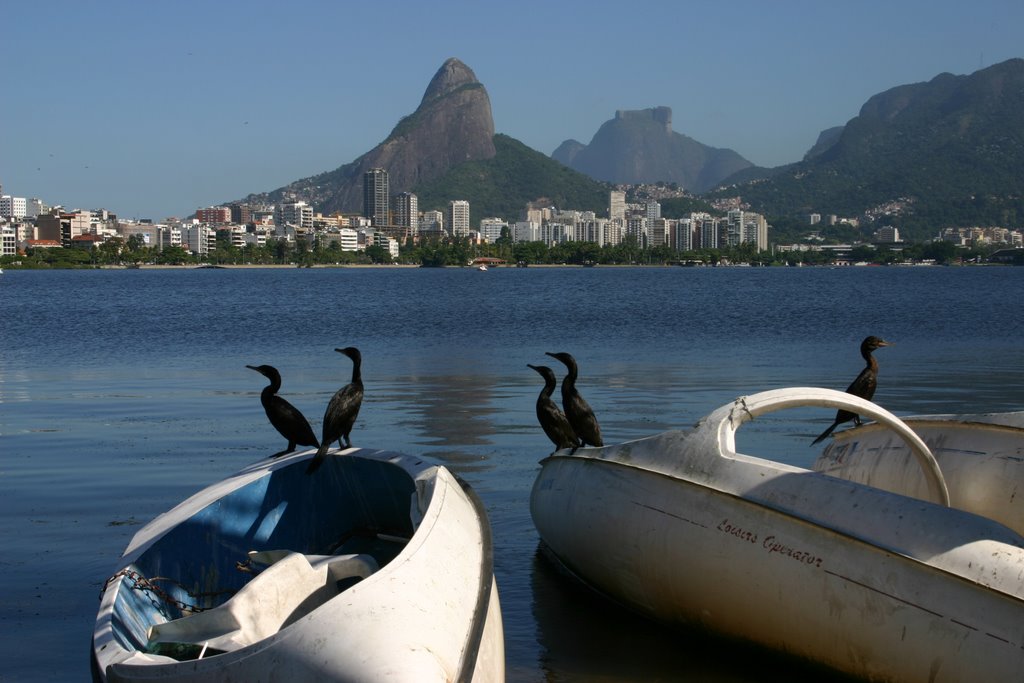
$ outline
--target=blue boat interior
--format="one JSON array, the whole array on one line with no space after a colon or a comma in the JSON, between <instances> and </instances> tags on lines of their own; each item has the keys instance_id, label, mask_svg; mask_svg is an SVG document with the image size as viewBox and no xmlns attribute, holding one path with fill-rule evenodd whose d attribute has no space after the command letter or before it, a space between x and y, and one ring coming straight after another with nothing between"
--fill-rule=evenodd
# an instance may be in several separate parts
<instances>
[{"instance_id":1,"label":"blue boat interior","mask_svg":"<svg viewBox=\"0 0 1024 683\"><path fill-rule=\"evenodd\" d=\"M307 459L279 468L217 500L166 533L126 568L115 602L112 624L115 638L127 650L148 651L181 659L191 659L197 655L190 646L147 648L149 627L222 605L259 573L249 562L249 551L287 550L308 555L338 555L356 553L368 555L382 568L402 550L415 530L410 508L415 502L415 483L406 469L385 461L355 457L328 457L314 474L306 474ZM360 579L352 578L336 589L343 590Z\"/></svg>"}]
</instances>

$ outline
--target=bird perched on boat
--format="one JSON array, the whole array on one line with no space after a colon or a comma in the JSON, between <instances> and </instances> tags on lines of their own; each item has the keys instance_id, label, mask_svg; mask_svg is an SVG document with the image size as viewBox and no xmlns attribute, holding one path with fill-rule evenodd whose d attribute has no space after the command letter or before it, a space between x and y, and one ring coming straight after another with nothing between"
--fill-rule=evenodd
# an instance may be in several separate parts
<instances>
[{"instance_id":1,"label":"bird perched on boat","mask_svg":"<svg viewBox=\"0 0 1024 683\"><path fill-rule=\"evenodd\" d=\"M553 370L547 366L539 366L527 364L545 379L545 384L536 401L536 414L544 432L555 446L556 451L566 448L576 448L580 444L576 435L563 412L550 398L556 386L556 377Z\"/></svg>"},{"instance_id":2,"label":"bird perched on boat","mask_svg":"<svg viewBox=\"0 0 1024 683\"><path fill-rule=\"evenodd\" d=\"M877 386L878 363L871 353L875 350L892 344L876 336L868 336L861 343L860 352L867 365L847 388L845 392L867 400L872 400ZM859 415L845 410L838 410L833 423L813 441L811 445L817 444L831 434L834 429L841 424L852 420L858 427L861 423Z\"/></svg>"},{"instance_id":3,"label":"bird perched on boat","mask_svg":"<svg viewBox=\"0 0 1024 683\"><path fill-rule=\"evenodd\" d=\"M573 356L566 352L546 352L546 354L560 361L567 367L568 371L562 382L561 390L564 413L578 440L578 446L588 445L603 446L600 428L593 411L576 389L575 385L578 374L577 364Z\"/></svg>"},{"instance_id":4,"label":"bird perched on boat","mask_svg":"<svg viewBox=\"0 0 1024 683\"><path fill-rule=\"evenodd\" d=\"M281 375L275 367L269 365L245 366L269 378L270 384L263 389L260 397L261 403L271 424L288 442L287 448L270 456L274 458L294 451L297 445L319 447L319 443L309 423L302 413L289 402L277 394L281 386Z\"/></svg>"},{"instance_id":5,"label":"bird perched on boat","mask_svg":"<svg viewBox=\"0 0 1024 683\"><path fill-rule=\"evenodd\" d=\"M363 397L364 389L361 377L361 354L356 347L335 348L335 351L347 356L353 361L353 367L351 381L335 393L329 402L323 418L321 442L318 451L307 469L307 473L313 472L321 465L332 442L338 441L339 447L351 447L350 433L359 411Z\"/></svg>"}]
</instances>

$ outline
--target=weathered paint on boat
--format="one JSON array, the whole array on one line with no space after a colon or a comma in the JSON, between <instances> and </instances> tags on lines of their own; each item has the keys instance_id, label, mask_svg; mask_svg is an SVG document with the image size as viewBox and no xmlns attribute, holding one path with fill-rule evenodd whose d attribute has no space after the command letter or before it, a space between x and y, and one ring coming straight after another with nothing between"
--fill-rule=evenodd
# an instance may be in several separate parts
<instances>
[{"instance_id":1,"label":"weathered paint on boat","mask_svg":"<svg viewBox=\"0 0 1024 683\"><path fill-rule=\"evenodd\" d=\"M101 680L122 681L479 681L504 681L504 641L497 588L494 581L490 529L483 506L469 487L445 468L406 454L353 448L329 458L313 476L305 473L312 450L258 463L202 491L136 533L103 593L93 641L94 675ZM270 566L254 577L236 566L247 567L250 552ZM213 608L189 617L178 602ZM228 594L207 598L200 595L223 590Z\"/></svg>"},{"instance_id":2,"label":"weathered paint on boat","mask_svg":"<svg viewBox=\"0 0 1024 683\"><path fill-rule=\"evenodd\" d=\"M1024 412L1018 412L957 415L927 415L902 418L903 422L922 438L939 463L949 489L951 505L998 521L1024 535ZM812 466L814 470L916 498L927 498L925 483L905 444L882 425L872 423L837 433Z\"/></svg>"},{"instance_id":3,"label":"weathered paint on boat","mask_svg":"<svg viewBox=\"0 0 1024 683\"><path fill-rule=\"evenodd\" d=\"M1024 538L995 521L949 507L943 476L924 444L892 414L860 398L826 389L794 388L746 396L711 413L692 430L669 432L613 446L559 452L544 460L531 495L531 513L548 551L581 580L619 603L663 621L700 625L729 636L744 639L874 681L929 681L943 683L989 680L1019 680L1024 669ZM746 421L781 408L811 405L845 409L882 422L913 444L917 466L929 483L928 494L933 503L735 452L735 431Z\"/></svg>"}]
</instances>

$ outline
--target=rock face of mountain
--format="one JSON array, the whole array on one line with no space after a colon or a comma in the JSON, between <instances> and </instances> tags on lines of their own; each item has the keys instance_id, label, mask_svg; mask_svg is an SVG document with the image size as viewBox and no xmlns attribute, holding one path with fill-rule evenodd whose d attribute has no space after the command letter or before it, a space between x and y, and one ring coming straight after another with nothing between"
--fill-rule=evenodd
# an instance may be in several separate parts
<instances>
[{"instance_id":1,"label":"rock face of mountain","mask_svg":"<svg viewBox=\"0 0 1024 683\"><path fill-rule=\"evenodd\" d=\"M312 204L325 213L337 211L357 212L362 210L363 174L374 167L388 170L390 193L396 194L442 177L452 168L465 162L490 159L495 155L493 118L488 94L471 69L459 60L452 57L446 61L431 80L416 111L400 120L386 140L354 161L333 171L297 181L272 192L248 196L247 201L277 202L286 196L294 196Z\"/></svg>"},{"instance_id":2,"label":"rock face of mountain","mask_svg":"<svg viewBox=\"0 0 1024 683\"><path fill-rule=\"evenodd\" d=\"M967 75L941 74L927 82L898 86L869 98L858 115L837 131L826 131L805 159L773 175L769 180L731 189L758 210L773 215L792 215L811 211L853 216L897 200L909 208L901 218L900 225L913 224L932 232L941 225L1017 225L1024 217L1024 201L1019 179L1024 176L1024 59L1012 59Z\"/></svg>"},{"instance_id":3,"label":"rock face of mountain","mask_svg":"<svg viewBox=\"0 0 1024 683\"><path fill-rule=\"evenodd\" d=\"M556 160L596 179L614 183L635 183L673 182L688 190L702 192L714 187L719 181L752 165L733 150L709 147L672 130L672 110L663 106L650 109L616 112L615 118L604 123L587 146L573 140L565 141L551 156Z\"/></svg>"}]
</instances>

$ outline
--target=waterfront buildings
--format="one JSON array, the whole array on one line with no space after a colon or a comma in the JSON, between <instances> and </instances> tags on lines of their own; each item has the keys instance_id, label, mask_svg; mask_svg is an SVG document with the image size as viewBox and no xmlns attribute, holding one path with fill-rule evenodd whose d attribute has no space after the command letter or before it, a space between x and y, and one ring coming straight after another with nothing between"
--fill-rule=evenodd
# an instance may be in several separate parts
<instances>
[{"instance_id":1,"label":"waterfront buildings","mask_svg":"<svg viewBox=\"0 0 1024 683\"><path fill-rule=\"evenodd\" d=\"M374 168L363 174L363 216L371 220L372 225L377 226L389 225L389 177L386 169Z\"/></svg>"},{"instance_id":2,"label":"waterfront buildings","mask_svg":"<svg viewBox=\"0 0 1024 683\"><path fill-rule=\"evenodd\" d=\"M283 202L276 206L274 217L274 224L277 226L291 226L306 231L311 231L313 228L313 207L308 204L304 201L293 201L287 202Z\"/></svg>"},{"instance_id":3,"label":"waterfront buildings","mask_svg":"<svg viewBox=\"0 0 1024 683\"><path fill-rule=\"evenodd\" d=\"M409 192L402 192L392 198L391 203L392 221L395 226L408 228L410 234L415 236L418 232L419 228L419 215L418 198L416 194Z\"/></svg>"},{"instance_id":4,"label":"waterfront buildings","mask_svg":"<svg viewBox=\"0 0 1024 683\"><path fill-rule=\"evenodd\" d=\"M18 220L26 217L28 213L28 204L26 199L22 197L14 197L10 195L0 195L0 216L9 220Z\"/></svg>"},{"instance_id":5,"label":"waterfront buildings","mask_svg":"<svg viewBox=\"0 0 1024 683\"><path fill-rule=\"evenodd\" d=\"M452 200L449 204L447 219L447 223L449 227L450 233L453 237L468 237L470 233L470 206L468 201L464 200Z\"/></svg>"}]
</instances>

